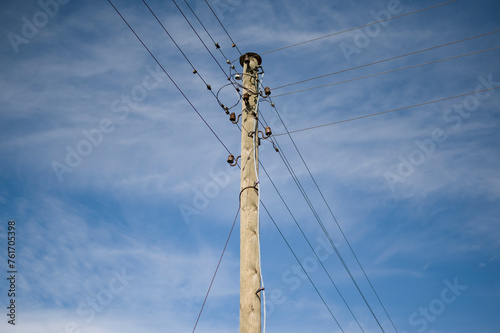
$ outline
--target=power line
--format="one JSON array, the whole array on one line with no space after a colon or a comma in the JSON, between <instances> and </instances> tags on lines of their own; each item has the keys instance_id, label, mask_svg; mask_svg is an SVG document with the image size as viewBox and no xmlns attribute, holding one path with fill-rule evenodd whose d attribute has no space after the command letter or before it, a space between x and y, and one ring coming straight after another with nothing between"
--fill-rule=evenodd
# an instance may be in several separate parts
<instances>
[{"instance_id":1,"label":"power line","mask_svg":"<svg viewBox=\"0 0 500 333\"><path fill-rule=\"evenodd\" d=\"M358 320L353 313L351 309L347 303L345 299L336 285L312 246L310 242L300 226L297 220L289 208L280 192L276 186L274 182L261 161L259 163L265 173L287 209L292 218L301 232L307 243L308 243L319 262L328 276L330 280L342 299L362 331L364 332ZM260 201L280 234L283 238L285 242L296 259L304 272L308 277L313 286L316 291L341 330L344 332L319 291L300 262L298 258L278 226L272 217L262 201L261 199ZM243 129L237 124L238 129L241 131ZM263 115L260 116L264 119ZM248 161L244 162L247 163Z\"/></svg>"},{"instance_id":2,"label":"power line","mask_svg":"<svg viewBox=\"0 0 500 333\"><path fill-rule=\"evenodd\" d=\"M360 328L363 333L364 331L356 317L340 291L318 256L297 220L286 203L283 197L265 168L261 161L260 164L280 198L308 244L335 288ZM299 180L284 153L280 152L280 155L284 163L305 199L319 223L323 226L321 219L314 208ZM384 333L384 331L375 315L359 287L350 273L344 262L341 254L336 249L335 245L332 243L333 247L340 259L344 264L345 269L346 269L361 295L381 329ZM259 115L265 123L267 125L263 114ZM328 233L324 227L323 228L324 233L329 237ZM240 125L236 126L241 130Z\"/></svg>"},{"instance_id":3,"label":"power line","mask_svg":"<svg viewBox=\"0 0 500 333\"><path fill-rule=\"evenodd\" d=\"M163 29L164 31L175 45L181 53L192 68L193 69L193 73L196 73L207 87L209 87L209 86L202 76L196 69L187 56L182 50L178 44L159 19L157 16L145 0L142 0L143 2L154 17ZM210 90L214 96L215 96L214 92L210 89Z\"/></svg>"},{"instance_id":4,"label":"power line","mask_svg":"<svg viewBox=\"0 0 500 333\"><path fill-rule=\"evenodd\" d=\"M490 32L471 37L451 42L412 52L397 56L377 61L362 65L353 67L335 72L322 75L315 77L284 85L273 88L272 90L277 90L286 87L306 82L322 78L333 75L338 74L365 67L373 65L404 57L435 49L474 39L488 35L500 32L500 30L496 30L491 32Z\"/></svg>"},{"instance_id":5,"label":"power line","mask_svg":"<svg viewBox=\"0 0 500 333\"><path fill-rule=\"evenodd\" d=\"M271 183L281 199L306 241L308 243L316 257L320 263L331 282L337 291L347 307L363 333L364 331L345 299L336 285L315 251L300 225L288 206L280 192L277 188L271 177L260 160L259 163L269 179ZM321 294L314 284L313 282L295 254L293 250L286 239L277 225L267 209L261 200L260 200L276 227L291 251L299 263L301 267L304 272L308 277L314 288L320 297L330 313L339 326L343 333L343 331L340 325L328 306L325 301ZM241 131L243 129L237 124L238 129ZM261 114L262 119L263 119L265 123L265 117Z\"/></svg>"},{"instance_id":6,"label":"power line","mask_svg":"<svg viewBox=\"0 0 500 333\"><path fill-rule=\"evenodd\" d=\"M204 79L198 70L194 66L185 53L165 27L153 10L148 4L145 0L143 2L159 24L184 57L189 64L193 68L193 73L198 75L203 82L207 88L212 94L217 101L220 106L225 109L227 114L229 111L229 109L226 109L224 105L220 101L218 97L218 92L216 95L213 91L212 88ZM200 40L211 55L214 60L227 78L227 74L226 73L201 39L199 35L197 34ZM189 22L185 16L184 16L187 21L190 25L194 32L196 33L196 31L192 25ZM240 96L239 91L232 81L229 85L233 85ZM225 58L225 56L221 49L221 53ZM196 15L193 10L193 14ZM204 25L200 21L200 24ZM180 10L178 6L176 7Z\"/></svg>"},{"instance_id":7,"label":"power line","mask_svg":"<svg viewBox=\"0 0 500 333\"><path fill-rule=\"evenodd\" d=\"M336 218L332 210L319 186L316 180L313 176L298 147L290 134L289 133L289 137L301 159L316 187L327 207L329 211L341 233L344 239L348 245L353 255L362 271L370 286L373 291L396 332L398 331L389 314L382 302L361 264L351 245ZM274 106L273 107L285 129L288 133L287 127L280 115L276 107ZM272 103L272 99L270 98L272 105L275 103ZM278 141L275 142L279 145Z\"/></svg>"},{"instance_id":8,"label":"power line","mask_svg":"<svg viewBox=\"0 0 500 333\"><path fill-rule=\"evenodd\" d=\"M297 93L303 92L320 88L349 82L353 81L372 77L404 70L423 66L431 64L455 59L463 57L491 51L495 50L500 48L500 46L495 47L483 50L473 52L469 53L441 59L436 60L420 64L408 66L391 70L359 77L354 78L336 82L308 88L298 90L281 94L275 95L274 98Z\"/></svg>"},{"instance_id":9,"label":"power line","mask_svg":"<svg viewBox=\"0 0 500 333\"><path fill-rule=\"evenodd\" d=\"M228 61L228 57L226 57L222 50L220 46L214 39L207 29L198 16L186 0L183 0L196 18L205 31L221 54L226 60L227 61Z\"/></svg>"},{"instance_id":10,"label":"power line","mask_svg":"<svg viewBox=\"0 0 500 333\"><path fill-rule=\"evenodd\" d=\"M212 13L213 13L217 20L220 24L223 29L231 41L232 42L232 46L236 48L239 54L242 55L242 54L239 49L235 42L233 40L228 32L219 18L208 2L209 1L205 0L205 2L210 9Z\"/></svg>"},{"instance_id":11,"label":"power line","mask_svg":"<svg viewBox=\"0 0 500 333\"><path fill-rule=\"evenodd\" d=\"M261 53L259 54L262 55L275 52L293 47L322 39L358 29L372 25L387 21L406 16L412 14L435 8L441 6L452 3L458 0L453 0L447 2L432 6L421 9L411 12L399 15L382 20L348 29L323 36L312 39L298 43L272 50Z\"/></svg>"},{"instance_id":12,"label":"power line","mask_svg":"<svg viewBox=\"0 0 500 333\"><path fill-rule=\"evenodd\" d=\"M198 38L204 46L218 66L224 74L227 79L230 77L225 71L212 53L207 46L196 30L178 5L175 0L172 0L177 8ZM219 100L217 96L212 92L212 93L216 99L220 106L224 108L224 106ZM233 82L231 80L231 83L236 90L238 94L241 98L241 94L239 93L239 89L235 86ZM227 59L226 62L231 63ZM225 113L228 113L227 109ZM188 6L191 8L189 5Z\"/></svg>"},{"instance_id":13,"label":"power line","mask_svg":"<svg viewBox=\"0 0 500 333\"><path fill-rule=\"evenodd\" d=\"M341 330L343 332L344 332L342 328L321 294L310 277L308 273L303 266L289 243L270 213L267 209L262 200L259 200L262 205L285 242L288 247L306 275L317 293L331 315ZM275 185L275 184L265 168L261 161L259 161L259 164L262 168L266 174L274 188L280 197L291 216L299 228L306 240L309 245L311 246L310 242L300 226L297 221L295 217L284 200L281 194ZM319 262L323 268L346 305L353 316L355 320L359 324L357 319L352 312L350 308L347 304L344 298L324 266L320 259L317 257ZM243 129L237 124L238 129L241 131ZM313 252L317 255L313 248ZM244 162L248 164L248 161ZM360 326L361 330L364 331Z\"/></svg>"},{"instance_id":14,"label":"power line","mask_svg":"<svg viewBox=\"0 0 500 333\"><path fill-rule=\"evenodd\" d=\"M151 7L147 3L145 0L143 2L151 13L153 15L164 31L172 41L193 69L193 73L198 75L204 83L207 88L212 94L217 101L220 106L226 110L226 113L229 113L229 109L225 108L225 107L220 101L218 97L218 92L217 96L213 91L211 86L207 83L199 72L194 66L178 44L173 37L159 19ZM212 57L224 74L227 79L227 74L224 70L220 65L196 31L187 18L180 9L180 8L174 0L174 3L186 20L198 37ZM238 89L235 86L233 82L229 83L235 87L239 95ZM224 55L221 50L222 55ZM195 14L193 10L193 14Z\"/></svg>"},{"instance_id":15,"label":"power line","mask_svg":"<svg viewBox=\"0 0 500 333\"><path fill-rule=\"evenodd\" d=\"M229 233L223 249L217 265L209 286L203 302L199 313L194 326L192 333L194 333L202 313L208 297L212 287L214 281L221 263L222 259L224 255L235 225L241 207L241 203L240 203Z\"/></svg>"},{"instance_id":16,"label":"power line","mask_svg":"<svg viewBox=\"0 0 500 333\"><path fill-rule=\"evenodd\" d=\"M198 38L202 43L206 49L210 54L219 67L224 73L227 79L228 75L217 60L205 43L196 30L190 22L189 20L178 5L175 0L172 0L175 5L184 18Z\"/></svg>"},{"instance_id":17,"label":"power line","mask_svg":"<svg viewBox=\"0 0 500 333\"><path fill-rule=\"evenodd\" d=\"M282 150L277 141L276 143L280 149L280 156L295 182L299 189L301 193L316 219L321 228L323 232L327 237L332 247L343 265L344 268L350 277L355 286L371 313L381 330L385 332L381 325L379 321L354 278L343 258L343 257L337 248L323 223L321 218L314 207L306 192L292 168L290 163L287 158L283 155Z\"/></svg>"},{"instance_id":18,"label":"power line","mask_svg":"<svg viewBox=\"0 0 500 333\"><path fill-rule=\"evenodd\" d=\"M305 269L297 256L284 235L271 215L267 208L261 200L260 202L267 213L269 217L277 229L279 233L290 250L298 263L306 275L316 292L326 307L328 311L339 327L342 332L344 332L344 331L328 305L316 286L309 275L306 269Z\"/></svg>"},{"instance_id":19,"label":"power line","mask_svg":"<svg viewBox=\"0 0 500 333\"><path fill-rule=\"evenodd\" d=\"M168 73L158 60L150 50L145 44L128 22L114 5L111 0L108 1L124 22L151 56L160 67L174 85L202 120L221 144L225 148L228 153L230 153L230 151L220 138L196 108L182 90Z\"/></svg>"},{"instance_id":20,"label":"power line","mask_svg":"<svg viewBox=\"0 0 500 333\"><path fill-rule=\"evenodd\" d=\"M351 314L363 333L365 332L361 326L358 320L347 303L344 297L333 280L332 276L328 272L322 261L319 257L316 251L307 237L304 232L297 220L286 203L283 197L269 174L262 163L260 161L260 165L270 181L272 185L278 194L283 203L306 241L313 252L317 260L318 261L331 282L339 295Z\"/></svg>"},{"instance_id":21,"label":"power line","mask_svg":"<svg viewBox=\"0 0 500 333\"><path fill-rule=\"evenodd\" d=\"M193 73L197 74L214 97L217 101L220 106L225 107L220 102L218 97L218 93L217 92L217 96L212 89L212 88L204 79L200 73L194 66L178 44L173 37L159 19L155 13L145 0L143 0L143 2L151 13L152 14L168 36L178 49L192 68L193 69ZM234 85L232 82L228 85L233 85L234 88ZM224 71L222 72L226 75Z\"/></svg>"},{"instance_id":22,"label":"power line","mask_svg":"<svg viewBox=\"0 0 500 333\"><path fill-rule=\"evenodd\" d=\"M317 212L307 194L300 181L293 170L290 163L284 154L278 142L276 140L279 150L279 154L297 186L316 219L321 228L323 232L327 237L331 245L352 281L378 325L383 332L385 332L381 325L379 321L358 285L346 264L341 254L338 250L330 236L321 218Z\"/></svg>"},{"instance_id":23,"label":"power line","mask_svg":"<svg viewBox=\"0 0 500 333\"><path fill-rule=\"evenodd\" d=\"M453 99L474 94L492 90L499 89L500 86L496 86L494 87L462 94L450 97L440 99L403 107L398 108L376 113L357 117L339 121L329 123L310 127L286 132L277 134L273 134L273 136L278 136L310 130L342 123L348 122L365 118L372 117L384 114L403 110L421 106L435 103Z\"/></svg>"}]
</instances>

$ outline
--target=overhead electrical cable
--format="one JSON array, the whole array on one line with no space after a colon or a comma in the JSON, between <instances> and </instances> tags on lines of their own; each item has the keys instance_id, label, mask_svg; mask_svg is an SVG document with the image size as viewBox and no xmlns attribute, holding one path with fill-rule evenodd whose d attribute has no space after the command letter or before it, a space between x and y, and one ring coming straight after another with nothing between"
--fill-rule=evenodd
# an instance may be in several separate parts
<instances>
[{"instance_id":1,"label":"overhead electrical cable","mask_svg":"<svg viewBox=\"0 0 500 333\"><path fill-rule=\"evenodd\" d=\"M184 18L191 28L198 38L202 43L206 49L210 54L214 60L220 68L224 73L227 79L228 75L224 69L222 67L215 57L205 43L198 33L189 20L179 6L175 0L172 0L175 5Z\"/></svg>"},{"instance_id":2,"label":"overhead electrical cable","mask_svg":"<svg viewBox=\"0 0 500 333\"><path fill-rule=\"evenodd\" d=\"M278 143L278 151L284 163L300 191L306 202L309 206L312 212L322 229L325 234L329 240L332 247L343 264L352 281L356 287L358 291L371 313L377 323L382 331L385 332L380 323L378 319L355 280L347 266L342 256L331 239L320 217L316 211L312 203L307 194L300 181L296 175L291 165L281 149ZM261 115L262 119L265 121L263 115ZM298 230L301 230L300 225ZM276 191L278 189L275 187ZM274 103L271 104L274 105ZM306 239L307 242L307 236Z\"/></svg>"},{"instance_id":3,"label":"overhead electrical cable","mask_svg":"<svg viewBox=\"0 0 500 333\"><path fill-rule=\"evenodd\" d=\"M228 153L232 153L230 151L220 138L196 108L182 90L168 73L158 60L150 50L145 44L128 22L114 5L111 0L108 1L121 18L143 46L148 52L155 61L160 67L181 94L206 125L221 144L225 148Z\"/></svg>"},{"instance_id":4,"label":"overhead electrical cable","mask_svg":"<svg viewBox=\"0 0 500 333\"><path fill-rule=\"evenodd\" d=\"M227 30L217 15L210 5L207 0L205 0L205 2L221 26L232 43L232 44L237 50L241 57L242 54L238 47L231 37Z\"/></svg>"},{"instance_id":5,"label":"overhead electrical cable","mask_svg":"<svg viewBox=\"0 0 500 333\"><path fill-rule=\"evenodd\" d=\"M500 30L496 30L491 32L486 33L463 39L443 44L424 49L385 59L353 67L326 74L311 78L292 83L287 84L280 86L272 88L272 90L277 90L286 87L299 84L318 79L342 73L361 68L401 58L412 55L431 50L451 45L478 38L492 34L500 32Z\"/></svg>"},{"instance_id":6,"label":"overhead electrical cable","mask_svg":"<svg viewBox=\"0 0 500 333\"><path fill-rule=\"evenodd\" d=\"M324 224L321 218L314 207L306 192L297 176L292 168L290 163L286 157L283 153L281 148L277 142L279 150L279 154L292 177L298 188L316 219L321 228L323 232L327 238L342 264L344 268L350 277L358 292L371 313L373 317L382 331L385 332L381 324L373 310L369 304L367 300L351 272L347 266L344 259L342 255L338 250Z\"/></svg>"},{"instance_id":7,"label":"overhead electrical cable","mask_svg":"<svg viewBox=\"0 0 500 333\"><path fill-rule=\"evenodd\" d=\"M320 264L322 268L327 275L330 281L334 287L351 314L358 325L362 332L365 332L361 326L357 318L352 311L351 307L350 307L342 294L333 280L330 274L327 270L322 261L319 257L316 251L300 225L286 202L269 174L262 163L260 163L261 168L265 173L284 205L290 215L300 231L309 246L314 254L317 260Z\"/></svg>"},{"instance_id":8,"label":"overhead electrical cable","mask_svg":"<svg viewBox=\"0 0 500 333\"><path fill-rule=\"evenodd\" d=\"M341 330L343 332L344 332L342 328L318 289L301 263L284 235L266 207L261 199L259 199L260 203L262 204L266 211L269 216L288 247L296 259L304 272L307 275L310 282L331 315ZM275 185L263 164L259 160L259 164L262 168L273 185L275 189L290 213L294 221L297 221L295 217L288 207L281 194ZM324 267L323 263L318 259L321 265L325 270L326 273L330 276ZM304 234L303 234L309 244L311 243ZM339 290L337 289L342 299L344 299ZM344 301L351 312L351 310L345 300ZM303 231L298 224L298 222L296 222L300 230ZM242 128L238 125L237 125L241 132ZM332 282L336 289L337 287L333 281ZM356 317L354 317L357 322L359 323ZM361 330L364 331L360 326ZM245 162L248 163L248 161Z\"/></svg>"},{"instance_id":9,"label":"overhead electrical cable","mask_svg":"<svg viewBox=\"0 0 500 333\"><path fill-rule=\"evenodd\" d=\"M399 71L414 68L436 63L455 59L472 55L478 54L495 50L500 49L500 46L487 49L473 52L437 60L427 62L415 65L408 66L387 71L372 74L368 75L331 83L313 87L298 90L281 94L275 95L274 98L312 90L325 87L349 82L362 79L368 78Z\"/></svg>"},{"instance_id":10,"label":"overhead electrical cable","mask_svg":"<svg viewBox=\"0 0 500 333\"><path fill-rule=\"evenodd\" d=\"M220 101L218 96L220 89L216 95L209 84L205 80L202 76L200 72L196 69L185 53L173 37L168 31L163 23L159 19L152 8L148 4L145 0L143 2L159 24L184 57L189 64L193 68L193 73L198 75L203 82L207 88L212 94L220 106L226 110L226 113L228 113L230 108L226 108ZM228 77L226 73L215 58L209 51L209 52L214 60L220 68L226 77ZM239 95L238 89L235 86L233 82L228 85L233 85ZM208 47L204 44L206 49ZM191 26L195 32L194 28ZM201 42L203 42L200 37Z\"/></svg>"},{"instance_id":11,"label":"overhead electrical cable","mask_svg":"<svg viewBox=\"0 0 500 333\"><path fill-rule=\"evenodd\" d=\"M416 13L424 11L452 3L458 0L453 0L447 2L428 7L407 13L395 16L385 19L370 23L359 26L330 34L315 38L305 41L282 47L272 50L260 53L258 54L262 55L279 51L293 47L301 45L315 41L330 37L358 29L376 24L387 21L402 17Z\"/></svg>"},{"instance_id":12,"label":"overhead electrical cable","mask_svg":"<svg viewBox=\"0 0 500 333\"><path fill-rule=\"evenodd\" d=\"M305 190L301 184L297 176L293 170L290 163L286 157L282 153L281 147L279 154L299 189L311 210L322 230L338 257L349 276L370 312L380 328L384 332L385 332L381 325L381 324L373 310L369 304L367 300L347 265L341 253L339 252L337 247L334 243L321 218L314 207Z\"/></svg>"},{"instance_id":13,"label":"overhead electrical cable","mask_svg":"<svg viewBox=\"0 0 500 333\"><path fill-rule=\"evenodd\" d=\"M213 285L213 283L218 272L222 259L224 255L231 236L235 226L235 224L241 208L241 203L240 203L229 233L221 254L215 270L210 283L206 294L199 313L194 326L192 333L194 333L198 324L200 318L207 300L210 292Z\"/></svg>"},{"instance_id":14,"label":"overhead electrical cable","mask_svg":"<svg viewBox=\"0 0 500 333\"><path fill-rule=\"evenodd\" d=\"M192 8L187 1L188 0L183 0L196 18L205 31L216 47L220 52L223 57L225 58L226 62L229 61L229 58L225 56L220 45L216 42L205 26L200 19L196 13Z\"/></svg>"},{"instance_id":15,"label":"overhead electrical cable","mask_svg":"<svg viewBox=\"0 0 500 333\"><path fill-rule=\"evenodd\" d=\"M317 253L300 225L286 202L269 174L261 161L259 163L262 169L265 173L284 205L293 220L318 261L334 287L356 322L363 333L365 332L351 308L338 288L330 274L319 257ZM259 115L259 122L261 117L266 127L268 124L262 112ZM260 85L263 85L263 79L260 81ZM284 153L281 149L281 153L284 154Z\"/></svg>"},{"instance_id":16,"label":"overhead electrical cable","mask_svg":"<svg viewBox=\"0 0 500 333\"><path fill-rule=\"evenodd\" d=\"M306 162L301 153L292 136L289 133L289 137L298 154L321 196L344 239L349 246L350 250L357 262L362 271L372 290L375 295L396 332L398 332L392 319L389 314L370 280L367 275L359 260L346 236L336 218L333 212L324 195ZM284 127L288 133L287 127L271 98L269 98L277 115ZM275 138L277 146L279 146L278 140ZM280 151L284 154L283 150Z\"/></svg>"},{"instance_id":17,"label":"overhead electrical cable","mask_svg":"<svg viewBox=\"0 0 500 333\"><path fill-rule=\"evenodd\" d=\"M310 282L318 295L327 309L331 316L339 327L342 332L344 332L340 324L330 308L321 294L313 281L307 271L302 264L299 259L295 252L278 226L276 222L272 216L267 208L261 200L260 202L262 206L277 229L280 235L283 239L289 249L307 277Z\"/></svg>"},{"instance_id":18,"label":"overhead electrical cable","mask_svg":"<svg viewBox=\"0 0 500 333\"><path fill-rule=\"evenodd\" d=\"M207 46L201 37L196 30L187 17L178 5L175 0L172 0L175 5L184 18L198 38L205 48L209 53L218 66L224 74L227 80L230 77L222 67L213 54ZM234 84L231 80L231 83L236 90L238 95L240 95L239 90ZM218 97L214 95L216 98L221 107L225 106L219 101ZM229 60L225 59L227 60L225 61L229 63Z\"/></svg>"},{"instance_id":19,"label":"overhead electrical cable","mask_svg":"<svg viewBox=\"0 0 500 333\"><path fill-rule=\"evenodd\" d=\"M203 82L208 89L210 86L204 79L201 74L194 66L187 56L183 51L175 40L165 27L151 8L145 0L143 0L143 2L154 17L163 29L164 31L175 45L189 64L192 68L193 69L193 73L196 73ZM216 99L218 99L217 97L211 88L209 90Z\"/></svg>"},{"instance_id":20,"label":"overhead electrical cable","mask_svg":"<svg viewBox=\"0 0 500 333\"><path fill-rule=\"evenodd\" d=\"M480 90L462 94L445 98L430 101L408 106L402 107L380 112L348 119L333 122L315 126L289 131L282 133L277 134L273 134L273 136L278 136L310 130L333 125L343 123L376 116L389 113L408 109L421 106L440 102L457 98L479 93L487 91L495 90L500 88L500 86L496 86L489 88Z\"/></svg>"}]
</instances>

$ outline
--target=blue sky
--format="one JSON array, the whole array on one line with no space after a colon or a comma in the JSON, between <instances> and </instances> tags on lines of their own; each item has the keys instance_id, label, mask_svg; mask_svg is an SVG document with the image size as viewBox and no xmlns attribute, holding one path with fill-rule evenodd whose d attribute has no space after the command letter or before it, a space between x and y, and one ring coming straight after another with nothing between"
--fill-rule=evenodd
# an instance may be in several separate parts
<instances>
[{"instance_id":1,"label":"blue sky","mask_svg":"<svg viewBox=\"0 0 500 333\"><path fill-rule=\"evenodd\" d=\"M238 206L239 171L226 165L227 152L106 1L8 1L1 3L0 121L0 245L6 259L7 220L17 221L17 326L7 324L8 281L0 280L1 332L152 332L191 332ZM368 118L294 133L292 137L399 333L498 332L500 236L499 90L491 90ZM303 1L294 3L283 1L208 0L242 52L263 53L264 84L271 88L499 30L498 1L459 1L276 52L267 51L374 22L379 17L399 15L440 4L436 1ZM273 102L290 131L470 93L500 85L499 49L283 96L276 95L499 47L500 32L272 91ZM261 209L262 272L267 290L267 332L341 332L267 214ZM141 1L115 0L115 4L232 153L239 156L240 134ZM381 331L326 238L284 164L269 142L263 142L259 158L270 176L365 332ZM261 198L345 332L362 332L328 278L265 173L260 170ZM196 332L238 332L239 290L239 228L234 230ZM275 137L385 332L396 332L361 271L288 135ZM148 3L202 76L216 90L229 82L172 2L152 1ZM203 0L187 1L232 62L240 56ZM183 1L177 2L226 72L229 67ZM260 112L277 135L286 131L270 104L262 102ZM234 105L239 97L228 86L219 94L223 104ZM1 276L8 275L4 259Z\"/></svg>"}]
</instances>

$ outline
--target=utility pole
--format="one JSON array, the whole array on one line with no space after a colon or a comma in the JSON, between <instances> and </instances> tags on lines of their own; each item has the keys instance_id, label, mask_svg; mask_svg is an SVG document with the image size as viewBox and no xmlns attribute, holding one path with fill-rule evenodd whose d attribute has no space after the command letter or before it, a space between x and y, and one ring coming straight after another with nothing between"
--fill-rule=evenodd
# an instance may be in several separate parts
<instances>
[{"instance_id":1,"label":"utility pole","mask_svg":"<svg viewBox=\"0 0 500 333\"><path fill-rule=\"evenodd\" d=\"M258 182L258 148L259 144L258 119L258 103L259 93L258 78L259 66L262 61L260 56L254 53L248 53L240 57L240 64L244 67L242 76L243 84L242 119L241 142L241 184L240 201L241 205L240 226L240 333L261 333L261 281L259 243L259 217L258 210L259 205Z\"/></svg>"}]
</instances>

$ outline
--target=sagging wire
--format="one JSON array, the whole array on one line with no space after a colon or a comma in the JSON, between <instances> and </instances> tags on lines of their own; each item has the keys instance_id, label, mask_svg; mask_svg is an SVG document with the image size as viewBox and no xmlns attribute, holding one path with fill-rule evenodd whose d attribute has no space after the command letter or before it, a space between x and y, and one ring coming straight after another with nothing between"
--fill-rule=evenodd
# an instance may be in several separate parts
<instances>
[{"instance_id":1,"label":"sagging wire","mask_svg":"<svg viewBox=\"0 0 500 333\"><path fill-rule=\"evenodd\" d=\"M226 114L229 114L229 110L230 110L238 105L241 96L239 94L239 88L236 88L236 92L238 96L238 98L237 102L233 105L229 107L228 107L220 101L219 96L220 92L226 87L231 85L235 86L234 85L233 82L229 83L220 87L215 95L217 101L220 106L225 110Z\"/></svg>"}]
</instances>

